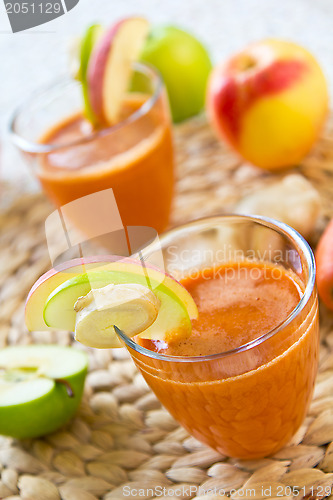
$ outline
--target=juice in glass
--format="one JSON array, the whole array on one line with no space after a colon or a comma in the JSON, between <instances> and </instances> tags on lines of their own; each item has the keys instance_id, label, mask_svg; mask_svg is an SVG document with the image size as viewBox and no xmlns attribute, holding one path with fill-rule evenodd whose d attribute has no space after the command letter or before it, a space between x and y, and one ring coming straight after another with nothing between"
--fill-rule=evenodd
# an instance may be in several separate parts
<instances>
[{"instance_id":1,"label":"juice in glass","mask_svg":"<svg viewBox=\"0 0 333 500\"><path fill-rule=\"evenodd\" d=\"M313 255L306 242L293 230L282 224L267 220L238 216L229 216L199 221L167 233L161 240L167 270L176 275L191 293L198 306L200 316L192 324L192 334L188 339L169 343L124 339L134 360L147 382L165 407L193 436L226 455L241 458L256 458L272 454L288 442L303 420L310 402L316 376L319 343L317 298L314 283L315 271ZM146 254L151 256L155 251L151 247ZM198 247L202 255L198 259Z\"/></svg>"},{"instance_id":2,"label":"juice in glass","mask_svg":"<svg viewBox=\"0 0 333 500\"><path fill-rule=\"evenodd\" d=\"M173 152L169 111L164 86L160 78L152 69L137 63L135 74L145 92L128 92L123 102L119 122L110 128L94 130L82 115L81 92L79 84L73 81L62 82L35 97L16 113L11 124L14 140L32 164L34 172L46 193L56 206L60 207L74 200L105 189L112 188L124 226L149 226L161 232L168 226L174 185ZM75 220L75 224L84 232L84 221Z\"/></svg>"}]
</instances>

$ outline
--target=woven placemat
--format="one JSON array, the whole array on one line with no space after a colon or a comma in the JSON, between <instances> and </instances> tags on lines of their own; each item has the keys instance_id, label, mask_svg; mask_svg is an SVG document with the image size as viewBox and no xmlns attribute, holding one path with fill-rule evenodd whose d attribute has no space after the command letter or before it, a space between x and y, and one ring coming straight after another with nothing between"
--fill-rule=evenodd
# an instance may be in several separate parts
<instances>
[{"instance_id":1,"label":"woven placemat","mask_svg":"<svg viewBox=\"0 0 333 500\"><path fill-rule=\"evenodd\" d=\"M75 418L63 429L42 439L20 441L0 436L0 498L34 500L85 500L133 498L220 498L225 494L236 500L244 498L291 498L298 495L293 487L301 488L297 498L315 499L330 496L333 485L333 369L333 316L322 310L320 367L313 401L305 421L288 446L272 457L260 460L243 461L227 458L205 446L192 437L163 409L138 372L125 350L88 350L90 365L83 401ZM50 343L72 345L72 337L65 332L41 333L28 333L24 325L24 304L28 291L36 279L50 267L44 235L44 220L53 209L42 194L17 197L10 209L0 214L0 348L9 344ZM173 225L207 215L232 211L234 205L242 195L270 182L282 174L273 175L242 162L216 141L205 121L201 118L178 127L175 133L178 171L177 190L173 218ZM332 180L333 128L330 122L314 150L297 170L307 176L320 191L324 204L322 222L333 214ZM213 495L205 496L209 489ZM74 348L84 348L74 343Z\"/></svg>"}]
</instances>

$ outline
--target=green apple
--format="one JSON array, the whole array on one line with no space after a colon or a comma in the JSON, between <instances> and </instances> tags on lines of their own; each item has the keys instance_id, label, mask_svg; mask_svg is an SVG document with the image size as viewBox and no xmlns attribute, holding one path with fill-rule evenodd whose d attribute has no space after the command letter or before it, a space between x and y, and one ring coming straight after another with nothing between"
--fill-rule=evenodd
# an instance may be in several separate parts
<instances>
[{"instance_id":1,"label":"green apple","mask_svg":"<svg viewBox=\"0 0 333 500\"><path fill-rule=\"evenodd\" d=\"M173 120L175 122L180 122L197 114L203 110L205 102L205 94L208 77L212 68L212 64L208 52L198 40L190 34L174 26L163 26L153 28L146 40L141 56L141 60L151 64L157 68L163 77L168 93Z\"/></svg>"},{"instance_id":2,"label":"green apple","mask_svg":"<svg viewBox=\"0 0 333 500\"><path fill-rule=\"evenodd\" d=\"M89 96L87 78L87 73L89 60L92 52L103 32L102 26L98 24L94 24L87 28L86 32L82 38L80 48L80 65L79 67L78 78L81 82L82 86L83 97L84 103L84 111L86 118L94 124L97 124L97 119L93 111L90 103Z\"/></svg>"},{"instance_id":3,"label":"green apple","mask_svg":"<svg viewBox=\"0 0 333 500\"><path fill-rule=\"evenodd\" d=\"M131 284L145 286L155 294L160 304L157 316L153 323L139 335L145 338L158 339L164 339L166 335L176 331L180 335L188 336L191 331L191 319L197 318L198 312L192 297L186 289L177 281L151 265L142 266L141 262L130 258L125 258L120 261L115 257L109 256L107 261L104 257L92 257L83 261L79 259L63 264L61 269L53 269L40 278L32 288L27 299L25 314L26 324L30 330L44 330L50 327L74 331L77 318L74 306L79 297L87 295L91 289L101 289L110 284L118 285ZM98 345L98 339L95 339L94 346L103 347L111 347L108 339L104 345ZM116 335L116 341L112 340L112 347L121 345Z\"/></svg>"},{"instance_id":4,"label":"green apple","mask_svg":"<svg viewBox=\"0 0 333 500\"><path fill-rule=\"evenodd\" d=\"M0 350L0 433L21 439L39 437L54 431L66 423L75 413L81 400L88 363L86 353L72 348L55 345L29 345L27 346L12 346Z\"/></svg>"}]
</instances>

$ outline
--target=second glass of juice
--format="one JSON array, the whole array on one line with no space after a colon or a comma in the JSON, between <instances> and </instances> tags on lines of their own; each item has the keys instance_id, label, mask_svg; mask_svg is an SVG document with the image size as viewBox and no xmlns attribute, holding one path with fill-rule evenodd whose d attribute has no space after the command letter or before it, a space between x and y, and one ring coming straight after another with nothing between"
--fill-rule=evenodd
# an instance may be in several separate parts
<instances>
[{"instance_id":1,"label":"second glass of juice","mask_svg":"<svg viewBox=\"0 0 333 500\"><path fill-rule=\"evenodd\" d=\"M192 335L187 339L170 342L123 338L134 361L146 380L161 402L178 421L196 438L227 456L249 459L266 456L275 452L287 443L302 423L311 400L317 369L319 344L318 307L315 283L315 264L311 249L302 237L290 227L272 220L242 216L227 216L206 219L174 229L161 237L161 241L166 271L182 282L192 295L198 306L199 318L192 322ZM152 245L142 252L152 263L159 250Z\"/></svg>"},{"instance_id":2,"label":"second glass of juice","mask_svg":"<svg viewBox=\"0 0 333 500\"><path fill-rule=\"evenodd\" d=\"M88 121L84 119L82 108L82 90L80 84L73 80L63 80L42 92L38 92L15 113L11 126L14 141L32 165L34 172L46 193L56 206L60 207L74 200L105 189L112 188L124 226L148 226L160 232L166 228L169 222L174 183L173 154L169 108L164 85L159 75L150 67L137 63L134 69L133 85L129 90L123 102L119 122L114 126L94 131ZM84 221L76 221L77 228L84 232Z\"/></svg>"}]
</instances>

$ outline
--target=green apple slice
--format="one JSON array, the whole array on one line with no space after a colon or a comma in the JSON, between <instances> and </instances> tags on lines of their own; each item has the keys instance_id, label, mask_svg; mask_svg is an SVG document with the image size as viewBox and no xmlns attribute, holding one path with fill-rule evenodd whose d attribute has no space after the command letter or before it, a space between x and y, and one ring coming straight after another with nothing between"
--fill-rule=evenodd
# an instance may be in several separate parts
<instances>
[{"instance_id":1,"label":"green apple slice","mask_svg":"<svg viewBox=\"0 0 333 500\"><path fill-rule=\"evenodd\" d=\"M71 348L54 345L30 345L28 346L13 346L0 350L0 433L21 439L26 438L38 437L54 431L66 423L74 414L81 400L88 363L84 352Z\"/></svg>"},{"instance_id":2,"label":"green apple slice","mask_svg":"<svg viewBox=\"0 0 333 500\"><path fill-rule=\"evenodd\" d=\"M119 262L119 257L110 255L90 257L68 261L48 271L38 279L31 289L28 295L25 308L25 322L29 331L41 331L51 329L44 321L45 314L44 310L46 302L51 298L56 289L72 278L71 284L80 288L73 292L73 296L63 301L63 308L60 313L56 307L48 322L56 328L73 330L75 323L75 317L73 310L76 299L80 296L85 295L93 288L99 288L110 283L140 283L153 289L159 284L163 284L187 309L190 319L196 319L198 315L197 307L188 291L176 280L150 264L142 262L132 258L122 258ZM82 280L81 276L88 273L98 274L98 277L92 276ZM69 327L69 321L66 317L68 313L73 322ZM105 272L112 272L112 276L105 278ZM118 281L112 281L117 277L121 276ZM130 281L133 277L129 274L134 274L134 280ZM73 291L67 290L70 295ZM141 277L139 282L137 276ZM80 276L78 283L76 280Z\"/></svg>"},{"instance_id":3,"label":"green apple slice","mask_svg":"<svg viewBox=\"0 0 333 500\"><path fill-rule=\"evenodd\" d=\"M157 316L150 326L142 330L140 337L150 339L163 340L175 335L185 337L189 336L191 332L191 319L196 318L198 314L196 306L191 296L182 285L172 278L154 269L150 269L148 280L141 266L137 264L114 263L109 265L107 270L97 272L92 271L72 278L63 283L54 290L46 300L44 311L44 319L46 324L51 327L74 331L77 318L74 306L78 298L89 294L91 288L95 291L110 284L135 284L150 288L159 301L160 305ZM115 336L104 339L102 335L86 342L89 346L102 348L107 347L121 347L122 343ZM125 335L131 335L131 332L124 329ZM82 335L78 335L77 340L82 339ZM180 299L180 295L185 300L186 304ZM139 334L137 330L133 335ZM121 329L121 325L116 325Z\"/></svg>"},{"instance_id":4,"label":"green apple slice","mask_svg":"<svg viewBox=\"0 0 333 500\"><path fill-rule=\"evenodd\" d=\"M95 272L91 272L75 276L67 280L55 288L53 292L47 297L43 312L43 317L46 325L50 327L62 330L68 330L74 332L76 319L76 314L74 306L79 297L86 296L92 289L99 289L111 283L115 283L114 279L114 273L110 273L106 271Z\"/></svg>"},{"instance_id":5,"label":"green apple slice","mask_svg":"<svg viewBox=\"0 0 333 500\"><path fill-rule=\"evenodd\" d=\"M86 31L81 40L80 51L80 59L79 78L81 82L86 79L89 60L93 49L103 33L104 29L100 24L93 24L86 29Z\"/></svg>"},{"instance_id":6,"label":"green apple slice","mask_svg":"<svg viewBox=\"0 0 333 500\"><path fill-rule=\"evenodd\" d=\"M80 49L80 65L78 75L80 81L82 85L83 98L84 102L84 113L86 117L92 124L96 125L98 121L94 113L90 103L87 79L87 73L89 60L93 50L103 33L103 27L99 24L95 24L88 27L82 39Z\"/></svg>"},{"instance_id":7,"label":"green apple slice","mask_svg":"<svg viewBox=\"0 0 333 500\"><path fill-rule=\"evenodd\" d=\"M166 336L179 335L188 336L191 331L191 319L198 318L198 311L196 305L188 291L176 280L150 264L142 262L132 258L121 258L109 255L107 256L97 256L69 261L45 273L33 286L28 295L25 311L25 322L30 331L41 331L56 328L74 331L76 318L74 305L78 298L88 294L91 289L99 289L111 283L116 284L140 284L149 288L157 297L161 304L157 317L153 324L139 335L145 338L165 340Z\"/></svg>"},{"instance_id":8,"label":"green apple slice","mask_svg":"<svg viewBox=\"0 0 333 500\"><path fill-rule=\"evenodd\" d=\"M149 283L145 274L133 272L133 266L130 267L131 271L127 270L128 265L116 264L113 266L108 266L109 270L93 271L79 275L69 279L60 285L47 297L43 313L45 324L50 327L65 330L74 331L76 319L76 314L74 310L75 303L79 297L87 295L91 289L99 289L111 283L116 284L129 284L134 283L146 286L151 287L158 298L161 293L164 299L166 294L182 308L187 310L190 319L195 319L198 315L196 306L191 296L184 287L174 280L165 276L166 280L160 284L157 275L155 279L149 274Z\"/></svg>"},{"instance_id":9,"label":"green apple slice","mask_svg":"<svg viewBox=\"0 0 333 500\"><path fill-rule=\"evenodd\" d=\"M110 284L104 287L91 290L85 297L79 297L74 306L76 313L75 336L76 340L90 347L100 348L123 347L115 330L115 325L124 332L129 337L133 337L141 333L153 324L157 318L161 303L155 294L148 287L138 284Z\"/></svg>"}]
</instances>

